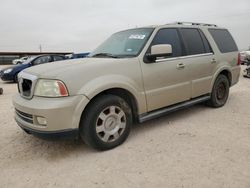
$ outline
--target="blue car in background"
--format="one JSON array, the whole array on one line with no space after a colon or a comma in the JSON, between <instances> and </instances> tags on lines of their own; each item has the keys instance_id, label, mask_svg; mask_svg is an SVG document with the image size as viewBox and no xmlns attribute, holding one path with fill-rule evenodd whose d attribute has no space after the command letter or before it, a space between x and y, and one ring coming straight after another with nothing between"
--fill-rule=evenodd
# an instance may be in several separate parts
<instances>
[{"instance_id":1,"label":"blue car in background","mask_svg":"<svg viewBox=\"0 0 250 188\"><path fill-rule=\"evenodd\" d=\"M17 82L18 80L17 76L19 72L29 67L41 64L57 61L65 60L66 58L65 56L61 55L51 54L53 55L43 55L33 56L28 59L22 64L17 65L6 68L0 71L0 78L4 81L12 81Z\"/></svg>"},{"instance_id":2,"label":"blue car in background","mask_svg":"<svg viewBox=\"0 0 250 188\"><path fill-rule=\"evenodd\" d=\"M67 58L70 59L84 58L88 56L89 54L89 52L85 53L74 53L66 55Z\"/></svg>"}]
</instances>

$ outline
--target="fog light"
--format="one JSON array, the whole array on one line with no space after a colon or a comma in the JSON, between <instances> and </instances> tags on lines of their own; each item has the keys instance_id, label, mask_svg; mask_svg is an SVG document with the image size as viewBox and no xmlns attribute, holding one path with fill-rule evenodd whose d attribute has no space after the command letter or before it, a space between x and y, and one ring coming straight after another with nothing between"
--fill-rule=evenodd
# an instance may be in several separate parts
<instances>
[{"instance_id":1,"label":"fog light","mask_svg":"<svg viewBox=\"0 0 250 188\"><path fill-rule=\"evenodd\" d=\"M42 117L36 117L37 121L40 125L46 125L47 123L46 118Z\"/></svg>"}]
</instances>

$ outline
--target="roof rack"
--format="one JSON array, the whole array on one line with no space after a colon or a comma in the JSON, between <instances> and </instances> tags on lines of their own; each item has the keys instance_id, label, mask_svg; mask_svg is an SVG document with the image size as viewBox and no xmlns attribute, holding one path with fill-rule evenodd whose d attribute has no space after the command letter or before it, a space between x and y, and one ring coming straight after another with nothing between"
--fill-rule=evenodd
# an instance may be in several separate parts
<instances>
[{"instance_id":1,"label":"roof rack","mask_svg":"<svg viewBox=\"0 0 250 188\"><path fill-rule=\"evenodd\" d=\"M176 22L172 23L168 23L170 24L185 25L193 25L206 26L210 26L217 27L217 25L213 24L201 23L187 22Z\"/></svg>"}]
</instances>

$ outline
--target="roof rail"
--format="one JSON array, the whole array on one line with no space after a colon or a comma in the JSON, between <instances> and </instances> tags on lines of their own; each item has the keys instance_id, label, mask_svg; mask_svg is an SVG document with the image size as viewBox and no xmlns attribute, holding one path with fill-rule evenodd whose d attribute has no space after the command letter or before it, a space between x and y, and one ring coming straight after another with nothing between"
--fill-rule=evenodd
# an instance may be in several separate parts
<instances>
[{"instance_id":1,"label":"roof rail","mask_svg":"<svg viewBox=\"0 0 250 188\"><path fill-rule=\"evenodd\" d=\"M187 22L176 22L172 23L168 23L170 24L185 25L195 25L206 26L210 26L217 27L217 25L213 24L201 23Z\"/></svg>"}]
</instances>

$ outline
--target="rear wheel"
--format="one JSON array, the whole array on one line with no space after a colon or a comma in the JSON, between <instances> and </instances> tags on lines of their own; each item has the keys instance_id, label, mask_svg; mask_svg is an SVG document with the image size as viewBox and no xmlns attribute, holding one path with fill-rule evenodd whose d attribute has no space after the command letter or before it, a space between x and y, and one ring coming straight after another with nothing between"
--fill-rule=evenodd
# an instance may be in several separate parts
<instances>
[{"instance_id":1,"label":"rear wheel","mask_svg":"<svg viewBox=\"0 0 250 188\"><path fill-rule=\"evenodd\" d=\"M226 102L228 98L229 94L229 82L228 78L224 75L220 74L215 81L211 95L211 97L207 104L212 107L219 107L223 106Z\"/></svg>"},{"instance_id":2,"label":"rear wheel","mask_svg":"<svg viewBox=\"0 0 250 188\"><path fill-rule=\"evenodd\" d=\"M111 149L121 144L125 141L129 134L132 121L132 115L131 110L129 106L126 101L121 98L117 96L111 95L104 95L95 99L87 108L85 113L83 113L81 122L80 127L80 135L84 142L90 146L96 149L101 150L106 150Z\"/></svg>"}]
</instances>

